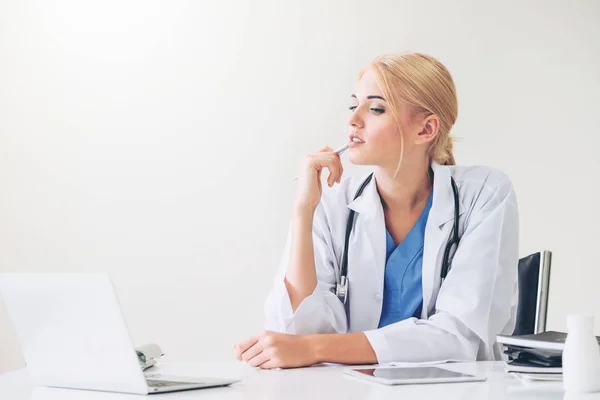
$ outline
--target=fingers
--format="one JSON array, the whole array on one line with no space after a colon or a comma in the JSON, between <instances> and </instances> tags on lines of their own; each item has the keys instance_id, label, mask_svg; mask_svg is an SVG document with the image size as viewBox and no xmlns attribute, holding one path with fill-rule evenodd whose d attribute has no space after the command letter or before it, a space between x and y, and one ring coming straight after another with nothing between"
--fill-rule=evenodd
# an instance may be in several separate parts
<instances>
[{"instance_id":1,"label":"fingers","mask_svg":"<svg viewBox=\"0 0 600 400\"><path fill-rule=\"evenodd\" d=\"M242 361L241 353L239 349L239 345L238 344L234 344L233 347L235 353L235 357L238 361Z\"/></svg>"},{"instance_id":2,"label":"fingers","mask_svg":"<svg viewBox=\"0 0 600 400\"><path fill-rule=\"evenodd\" d=\"M329 175L327 179L327 182L330 187L335 183L340 183L343 172L343 167L339 155L329 148L328 152L320 152L314 153L308 156L308 161L311 167L317 170L318 174L323 168L329 169ZM321 177L319 173L317 177Z\"/></svg>"},{"instance_id":3,"label":"fingers","mask_svg":"<svg viewBox=\"0 0 600 400\"><path fill-rule=\"evenodd\" d=\"M343 166L340 159L339 155L336 154L336 159L338 168L337 170L337 174L338 175L334 176L334 182L338 183L338 185L341 181L341 180L343 173Z\"/></svg>"},{"instance_id":4,"label":"fingers","mask_svg":"<svg viewBox=\"0 0 600 400\"><path fill-rule=\"evenodd\" d=\"M334 183L340 183L343 172L343 167L341 163L340 156L335 153L331 153L328 166L327 167L330 172L327 180L328 186L332 187Z\"/></svg>"},{"instance_id":5,"label":"fingers","mask_svg":"<svg viewBox=\"0 0 600 400\"><path fill-rule=\"evenodd\" d=\"M236 345L237 346L237 350L241 356L250 348L256 344L259 340L259 336L255 336L248 338Z\"/></svg>"},{"instance_id":6,"label":"fingers","mask_svg":"<svg viewBox=\"0 0 600 400\"><path fill-rule=\"evenodd\" d=\"M243 352L241 356L244 361L248 362L262 352L264 347L261 343L260 341L254 345L244 352Z\"/></svg>"},{"instance_id":7,"label":"fingers","mask_svg":"<svg viewBox=\"0 0 600 400\"><path fill-rule=\"evenodd\" d=\"M278 360L270 358L266 358L266 361L259 365L258 366L262 369L269 369L280 368L281 365L280 364L278 361Z\"/></svg>"},{"instance_id":8,"label":"fingers","mask_svg":"<svg viewBox=\"0 0 600 400\"><path fill-rule=\"evenodd\" d=\"M322 192L322 183L321 179L322 171L325 167L329 170L329 174L327 178L327 182L330 188L336 183L340 183L343 169L339 155L334 150L329 147L324 147L318 151L304 156L301 162L300 169L298 174L299 180L296 193L296 202L295 206L299 209L307 210L310 212L314 212L320 200Z\"/></svg>"},{"instance_id":9,"label":"fingers","mask_svg":"<svg viewBox=\"0 0 600 400\"><path fill-rule=\"evenodd\" d=\"M268 353L265 349L265 351L262 351L253 357L248 360L247 361L248 364L253 367L258 367L267 362L270 360L270 356L269 358Z\"/></svg>"},{"instance_id":10,"label":"fingers","mask_svg":"<svg viewBox=\"0 0 600 400\"><path fill-rule=\"evenodd\" d=\"M340 157L335 151L335 150L327 146L323 148L331 157L332 164L327 167L330 171L328 178L328 185L331 187L335 183L341 183L341 177L343 173L343 168Z\"/></svg>"}]
</instances>

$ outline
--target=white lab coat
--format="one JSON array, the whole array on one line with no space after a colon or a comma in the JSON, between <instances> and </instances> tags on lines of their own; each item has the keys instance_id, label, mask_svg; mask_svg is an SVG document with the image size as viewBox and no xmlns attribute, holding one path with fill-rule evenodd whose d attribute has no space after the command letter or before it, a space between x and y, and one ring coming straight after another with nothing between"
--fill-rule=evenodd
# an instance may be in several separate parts
<instances>
[{"instance_id":1,"label":"white lab coat","mask_svg":"<svg viewBox=\"0 0 600 400\"><path fill-rule=\"evenodd\" d=\"M354 194L364 179L347 178L333 188L324 187L322 198L314 216L313 233L315 260L318 282L316 289L293 313L284 280L289 258L290 236L273 287L265 302L266 330L297 334L364 332L375 352L379 363L394 362L419 362L449 360L464 361L502 359L501 348L495 342L496 334L511 334L515 324L518 289L517 282L518 248L518 208L513 187L507 176L498 170L486 167L442 166L433 162L432 167L434 172L433 201L425 231L422 271L423 304L421 318L411 318L377 329L381 314L386 259L386 230L382 205L374 180L368 184L361 196L353 202ZM459 191L460 243L455 252L447 278L440 287L440 271L444 251L453 227L454 204L450 176L455 180ZM342 259L347 219L350 209L356 211L355 224L350 239L348 262L349 294L347 307L335 296L335 285Z\"/></svg>"}]
</instances>

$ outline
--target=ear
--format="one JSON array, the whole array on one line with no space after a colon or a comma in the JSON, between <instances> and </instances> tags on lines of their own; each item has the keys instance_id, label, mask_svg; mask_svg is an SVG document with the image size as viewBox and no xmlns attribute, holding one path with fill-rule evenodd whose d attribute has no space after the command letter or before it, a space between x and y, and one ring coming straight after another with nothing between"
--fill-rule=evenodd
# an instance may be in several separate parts
<instances>
[{"instance_id":1,"label":"ear","mask_svg":"<svg viewBox=\"0 0 600 400\"><path fill-rule=\"evenodd\" d=\"M434 114L426 116L422 124L422 128L418 135L418 136L415 142L417 144L421 144L431 142L437 135L439 131L439 118Z\"/></svg>"}]
</instances>

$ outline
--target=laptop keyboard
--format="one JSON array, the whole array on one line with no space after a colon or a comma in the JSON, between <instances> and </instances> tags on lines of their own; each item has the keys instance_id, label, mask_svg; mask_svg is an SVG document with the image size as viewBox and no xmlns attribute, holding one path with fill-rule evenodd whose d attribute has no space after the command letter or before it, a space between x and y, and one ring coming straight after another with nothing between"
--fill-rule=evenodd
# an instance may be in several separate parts
<instances>
[{"instance_id":1,"label":"laptop keyboard","mask_svg":"<svg viewBox=\"0 0 600 400\"><path fill-rule=\"evenodd\" d=\"M172 381L156 380L152 379L152 380L148 379L147 382L149 387L168 387L186 385L199 384L203 384L199 382L180 382Z\"/></svg>"}]
</instances>

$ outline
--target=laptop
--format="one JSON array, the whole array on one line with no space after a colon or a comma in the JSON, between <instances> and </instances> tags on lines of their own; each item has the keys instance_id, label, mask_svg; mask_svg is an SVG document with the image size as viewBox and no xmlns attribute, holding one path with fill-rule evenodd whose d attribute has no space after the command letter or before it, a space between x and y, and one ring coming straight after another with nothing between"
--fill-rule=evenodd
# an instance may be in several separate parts
<instances>
[{"instance_id":1,"label":"laptop","mask_svg":"<svg viewBox=\"0 0 600 400\"><path fill-rule=\"evenodd\" d=\"M35 384L41 386L82 389L139 394L148 394L227 386L239 381L206 377L178 377L158 375L144 376L111 281L107 274L68 274L24 273L20 274L0 274L0 290L17 334L29 372Z\"/></svg>"}]
</instances>

